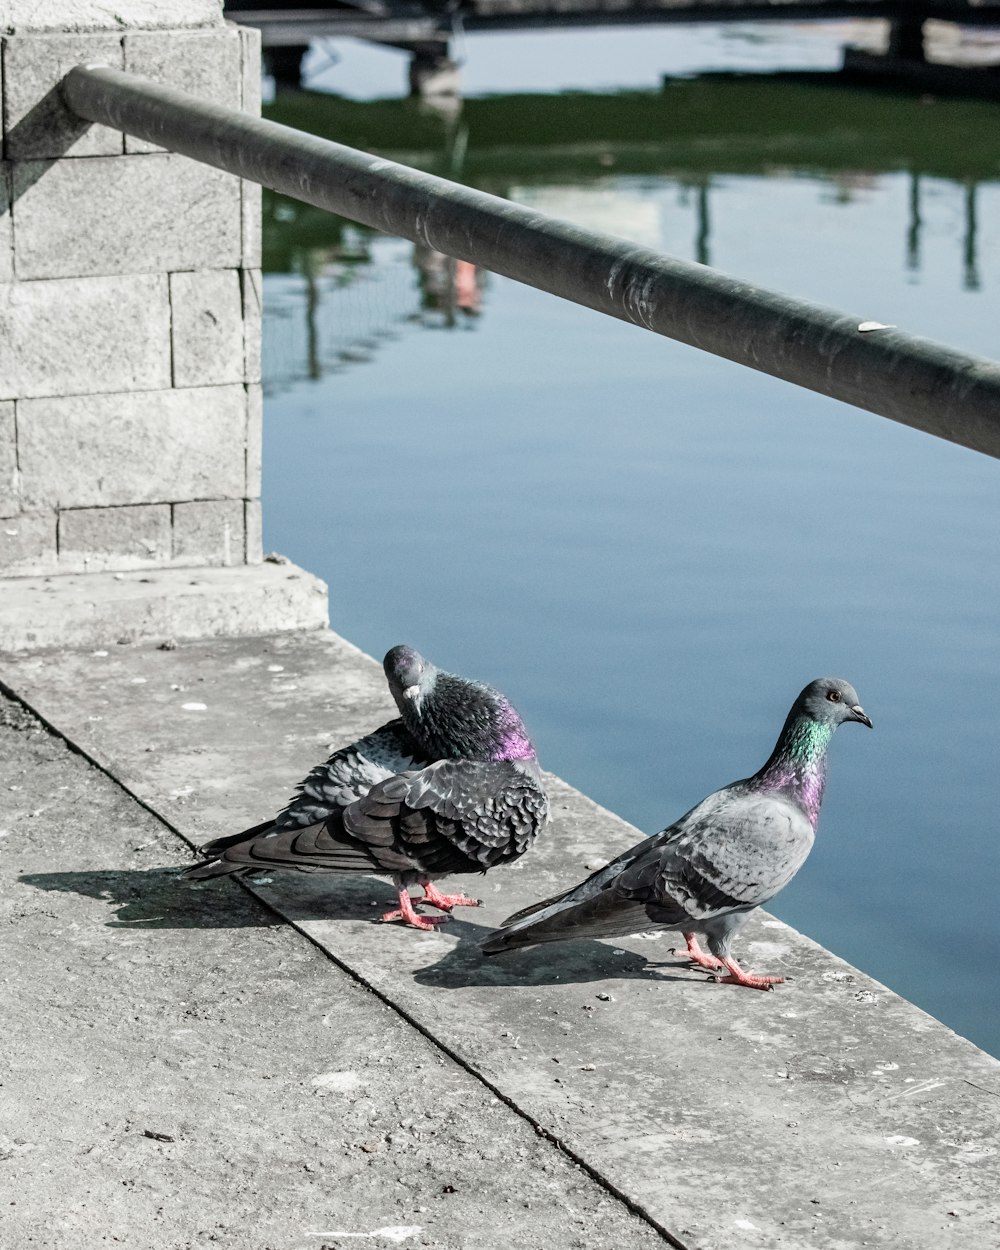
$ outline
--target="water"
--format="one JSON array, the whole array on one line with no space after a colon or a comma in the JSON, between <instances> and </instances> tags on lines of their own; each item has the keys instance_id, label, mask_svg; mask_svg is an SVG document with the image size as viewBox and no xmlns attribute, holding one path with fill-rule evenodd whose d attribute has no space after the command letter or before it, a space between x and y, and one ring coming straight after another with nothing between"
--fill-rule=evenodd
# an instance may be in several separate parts
<instances>
[{"instance_id":1,"label":"water","mask_svg":"<svg viewBox=\"0 0 1000 1250\"><path fill-rule=\"evenodd\" d=\"M766 757L792 697L814 675L844 675L856 685L876 730L846 725L833 742L831 779L815 852L771 910L995 1053L1000 1055L997 753L1000 464L530 290L272 199L267 202L265 541L330 581L332 626L374 654L408 640L444 666L493 681L512 695L531 726L543 763L647 831L657 830L715 787L753 771ZM809 82L745 82L705 79L668 88L667 95L474 99L451 128L401 103L307 105L316 127L444 172L452 168L477 185L764 283L989 355L1000 356L1000 154L993 106L839 90ZM691 66L704 69L727 38L716 28L699 44L685 27ZM768 28L752 49L757 64L788 61L789 45ZM471 76L494 85L510 70L503 58ZM615 32L646 49L644 32ZM830 51L817 36L814 61Z\"/></svg>"}]
</instances>

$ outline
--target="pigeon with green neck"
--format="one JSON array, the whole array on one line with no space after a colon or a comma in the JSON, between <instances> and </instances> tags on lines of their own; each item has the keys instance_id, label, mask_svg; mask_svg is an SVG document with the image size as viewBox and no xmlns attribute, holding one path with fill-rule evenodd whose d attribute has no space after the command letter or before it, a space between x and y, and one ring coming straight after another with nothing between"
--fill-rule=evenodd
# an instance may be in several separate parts
<instances>
[{"instance_id":1,"label":"pigeon with green neck","mask_svg":"<svg viewBox=\"0 0 1000 1250\"><path fill-rule=\"evenodd\" d=\"M457 906L477 906L479 900L438 892L433 880L455 873L481 872L520 857L530 846L547 819L548 805L535 752L519 715L499 690L443 671L406 645L389 650L382 665L400 716L334 754L308 774L290 803L272 820L208 843L200 849L207 858L184 873L190 879L273 871L386 874L393 877L400 905L380 918L427 930L447 919L416 914L415 900L447 913ZM408 887L416 883L424 889L423 899L411 899Z\"/></svg>"},{"instance_id":2,"label":"pigeon with green neck","mask_svg":"<svg viewBox=\"0 0 1000 1250\"><path fill-rule=\"evenodd\" d=\"M713 793L669 827L633 848L573 888L513 915L482 944L486 955L536 944L587 937L616 937L665 929L679 931L686 941L685 958L711 971L722 982L765 990L785 978L747 973L731 954L731 942L752 911L771 900L798 872L812 848L826 781L828 748L836 727L848 720L872 727L852 685L840 679L822 678L809 683L794 702L770 757L755 774ZM707 939L708 953L698 943L699 934Z\"/></svg>"}]
</instances>

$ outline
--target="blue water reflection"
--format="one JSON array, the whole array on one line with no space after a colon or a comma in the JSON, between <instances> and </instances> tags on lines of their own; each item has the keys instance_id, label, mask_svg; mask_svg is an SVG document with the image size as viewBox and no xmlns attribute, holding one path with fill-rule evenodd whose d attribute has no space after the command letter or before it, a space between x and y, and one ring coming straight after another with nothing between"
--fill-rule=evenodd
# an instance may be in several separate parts
<instances>
[{"instance_id":1,"label":"blue water reflection","mask_svg":"<svg viewBox=\"0 0 1000 1250\"><path fill-rule=\"evenodd\" d=\"M834 742L830 785L814 856L772 910L999 1055L998 773L1000 464L508 282L443 267L403 242L346 232L336 247L266 281L265 541L329 580L333 627L378 656L395 641L410 640L444 666L490 679L512 694L532 728L544 763L648 832L659 828L711 789L755 769L767 755L791 698L808 679L826 672L850 678L875 722L874 733L846 727ZM508 194L589 224L605 224L690 259L702 248L724 270L985 354L1000 355L1000 182L897 173L772 167L766 174L600 174L573 182L508 184ZM462 310L459 296L476 280L478 308Z\"/></svg>"}]
</instances>

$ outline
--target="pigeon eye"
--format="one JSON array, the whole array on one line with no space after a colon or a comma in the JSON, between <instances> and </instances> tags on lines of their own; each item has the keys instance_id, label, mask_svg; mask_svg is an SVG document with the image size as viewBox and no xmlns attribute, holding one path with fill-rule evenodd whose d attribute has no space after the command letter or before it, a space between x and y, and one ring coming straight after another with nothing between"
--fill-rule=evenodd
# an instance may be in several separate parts
<instances>
[{"instance_id":1,"label":"pigeon eye","mask_svg":"<svg viewBox=\"0 0 1000 1250\"><path fill-rule=\"evenodd\" d=\"M841 695L839 691L831 689L827 693L827 699L832 702L836 703L841 701Z\"/></svg>"}]
</instances>

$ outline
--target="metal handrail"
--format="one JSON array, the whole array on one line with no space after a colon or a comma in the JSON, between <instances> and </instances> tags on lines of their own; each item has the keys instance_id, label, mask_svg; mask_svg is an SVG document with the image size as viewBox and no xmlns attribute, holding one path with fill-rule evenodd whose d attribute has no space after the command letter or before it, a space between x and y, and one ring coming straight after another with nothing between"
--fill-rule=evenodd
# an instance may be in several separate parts
<instances>
[{"instance_id":1,"label":"metal handrail","mask_svg":"<svg viewBox=\"0 0 1000 1250\"><path fill-rule=\"evenodd\" d=\"M128 73L100 66L77 66L62 83L65 102L79 117L128 133L386 233L400 236L598 311L1000 459L1000 364L891 328L861 331L864 320L746 282L709 268L652 251L606 233L584 229L505 200L285 126L211 104Z\"/></svg>"}]
</instances>

